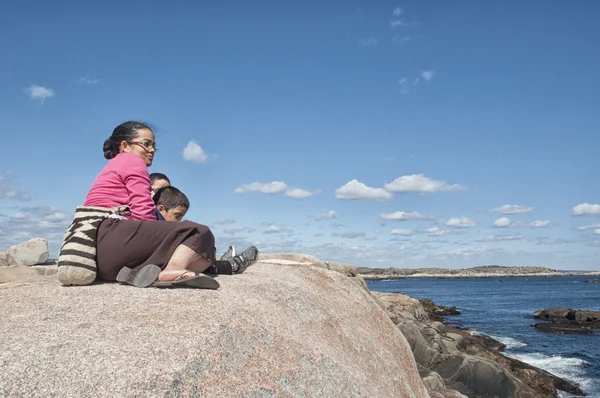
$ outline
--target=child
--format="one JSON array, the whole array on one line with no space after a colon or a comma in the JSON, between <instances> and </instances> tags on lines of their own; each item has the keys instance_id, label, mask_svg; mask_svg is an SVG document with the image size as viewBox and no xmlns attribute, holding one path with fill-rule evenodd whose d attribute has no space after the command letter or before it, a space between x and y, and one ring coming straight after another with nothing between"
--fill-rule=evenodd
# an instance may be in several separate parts
<instances>
[{"instance_id":1,"label":"child","mask_svg":"<svg viewBox=\"0 0 600 398\"><path fill-rule=\"evenodd\" d=\"M151 173L150 176L151 189L152 189L151 193L151 197L153 197L158 189L170 186L170 181L168 177L164 174L160 173Z\"/></svg>"},{"instance_id":2,"label":"child","mask_svg":"<svg viewBox=\"0 0 600 398\"><path fill-rule=\"evenodd\" d=\"M178 189L172 186L167 186L158 189L154 195L153 199L157 209L157 214L158 220L167 221L181 221L189 209L190 203L186 195ZM236 250L234 246L229 246L227 252L221 256L220 260L229 260L236 256Z\"/></svg>"}]
</instances>

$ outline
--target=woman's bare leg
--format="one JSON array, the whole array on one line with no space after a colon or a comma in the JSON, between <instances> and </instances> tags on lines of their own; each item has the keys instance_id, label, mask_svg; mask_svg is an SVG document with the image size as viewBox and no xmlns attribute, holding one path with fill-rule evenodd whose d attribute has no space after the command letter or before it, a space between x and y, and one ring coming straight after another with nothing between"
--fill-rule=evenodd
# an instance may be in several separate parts
<instances>
[{"instance_id":1,"label":"woman's bare leg","mask_svg":"<svg viewBox=\"0 0 600 398\"><path fill-rule=\"evenodd\" d=\"M190 248L182 244L178 246L169 260L166 267L159 275L158 280L161 281L172 281L186 271L202 272L209 268L211 264L208 260ZM193 277L193 274L189 273L189 278Z\"/></svg>"}]
</instances>

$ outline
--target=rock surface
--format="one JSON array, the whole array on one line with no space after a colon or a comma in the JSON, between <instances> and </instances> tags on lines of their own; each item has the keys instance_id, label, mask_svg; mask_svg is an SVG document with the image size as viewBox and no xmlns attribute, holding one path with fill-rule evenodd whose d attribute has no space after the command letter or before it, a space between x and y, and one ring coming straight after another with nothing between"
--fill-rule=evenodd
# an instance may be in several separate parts
<instances>
[{"instance_id":1,"label":"rock surface","mask_svg":"<svg viewBox=\"0 0 600 398\"><path fill-rule=\"evenodd\" d=\"M26 242L10 247L6 254L7 261L9 266L30 266L44 263L49 259L48 244L47 239L37 238L33 238Z\"/></svg>"},{"instance_id":2,"label":"rock surface","mask_svg":"<svg viewBox=\"0 0 600 398\"><path fill-rule=\"evenodd\" d=\"M400 293L382 293L372 292L378 301L390 314L392 320L404 334L413 351L425 384L432 397L450 396L441 394L463 394L469 397L518 397L522 398L545 397L557 397L557 388L575 395L583 395L581 390L562 379L520 361L504 356L501 352L505 346L486 336L473 336L467 331L444 325L437 321L432 321L432 317L439 319L440 313L453 312L444 307L437 306L429 299L416 300Z\"/></svg>"},{"instance_id":3,"label":"rock surface","mask_svg":"<svg viewBox=\"0 0 600 398\"><path fill-rule=\"evenodd\" d=\"M574 310L570 308L551 308L542 310L534 311L533 318L548 321L548 323L537 323L532 326L539 330L553 333L564 334L590 334L594 333L594 329L600 329L600 311L578 310Z\"/></svg>"},{"instance_id":4,"label":"rock surface","mask_svg":"<svg viewBox=\"0 0 600 398\"><path fill-rule=\"evenodd\" d=\"M6 252L0 252L0 267L3 267L8 266L7 256Z\"/></svg>"},{"instance_id":5,"label":"rock surface","mask_svg":"<svg viewBox=\"0 0 600 398\"><path fill-rule=\"evenodd\" d=\"M340 397L402 397L425 398L429 396L419 374L413 355L405 338L361 283L340 273L312 266L277 265L272 262L256 264L241 275L219 275L220 290L134 288L117 284L96 284L88 286L63 287L51 276L0 284L0 311L4 320L0 324L0 396L46 397L119 396L176 397L199 396L264 397L287 396Z\"/></svg>"}]
</instances>

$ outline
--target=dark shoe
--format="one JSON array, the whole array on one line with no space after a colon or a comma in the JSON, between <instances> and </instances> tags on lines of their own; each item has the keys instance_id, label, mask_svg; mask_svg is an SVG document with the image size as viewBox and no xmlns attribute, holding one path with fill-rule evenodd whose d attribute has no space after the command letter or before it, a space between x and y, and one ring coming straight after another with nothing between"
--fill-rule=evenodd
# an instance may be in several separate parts
<instances>
[{"instance_id":1,"label":"dark shoe","mask_svg":"<svg viewBox=\"0 0 600 398\"><path fill-rule=\"evenodd\" d=\"M229 260L233 258L233 257L237 255L235 246L229 246L228 250L221 256L220 261Z\"/></svg>"},{"instance_id":2,"label":"dark shoe","mask_svg":"<svg viewBox=\"0 0 600 398\"><path fill-rule=\"evenodd\" d=\"M119 272L116 278L118 282L129 284L138 287L143 288L147 287L156 281L161 270L159 266L151 264L149 264L137 269L133 269L126 267L122 268Z\"/></svg>"},{"instance_id":3,"label":"dark shoe","mask_svg":"<svg viewBox=\"0 0 600 398\"><path fill-rule=\"evenodd\" d=\"M241 253L233 257L233 261L235 264L232 263L233 267L233 273L242 273L250 266L254 264L257 260L259 251L255 246L251 246Z\"/></svg>"}]
</instances>

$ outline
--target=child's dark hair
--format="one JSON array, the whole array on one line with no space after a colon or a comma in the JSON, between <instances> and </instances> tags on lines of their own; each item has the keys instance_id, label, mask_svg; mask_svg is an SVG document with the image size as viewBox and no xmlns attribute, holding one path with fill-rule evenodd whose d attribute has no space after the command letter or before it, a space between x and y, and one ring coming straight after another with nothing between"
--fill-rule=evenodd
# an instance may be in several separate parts
<instances>
[{"instance_id":1,"label":"child's dark hair","mask_svg":"<svg viewBox=\"0 0 600 398\"><path fill-rule=\"evenodd\" d=\"M190 203L186 195L178 189L172 186L167 186L157 190L153 198L154 202L156 206L163 205L166 211L181 206L187 209L190 207Z\"/></svg>"},{"instance_id":2,"label":"child's dark hair","mask_svg":"<svg viewBox=\"0 0 600 398\"><path fill-rule=\"evenodd\" d=\"M161 173L152 173L149 175L150 179L150 183L152 184L157 181L160 180L164 180L171 184L170 180L169 179L165 174Z\"/></svg>"}]
</instances>

